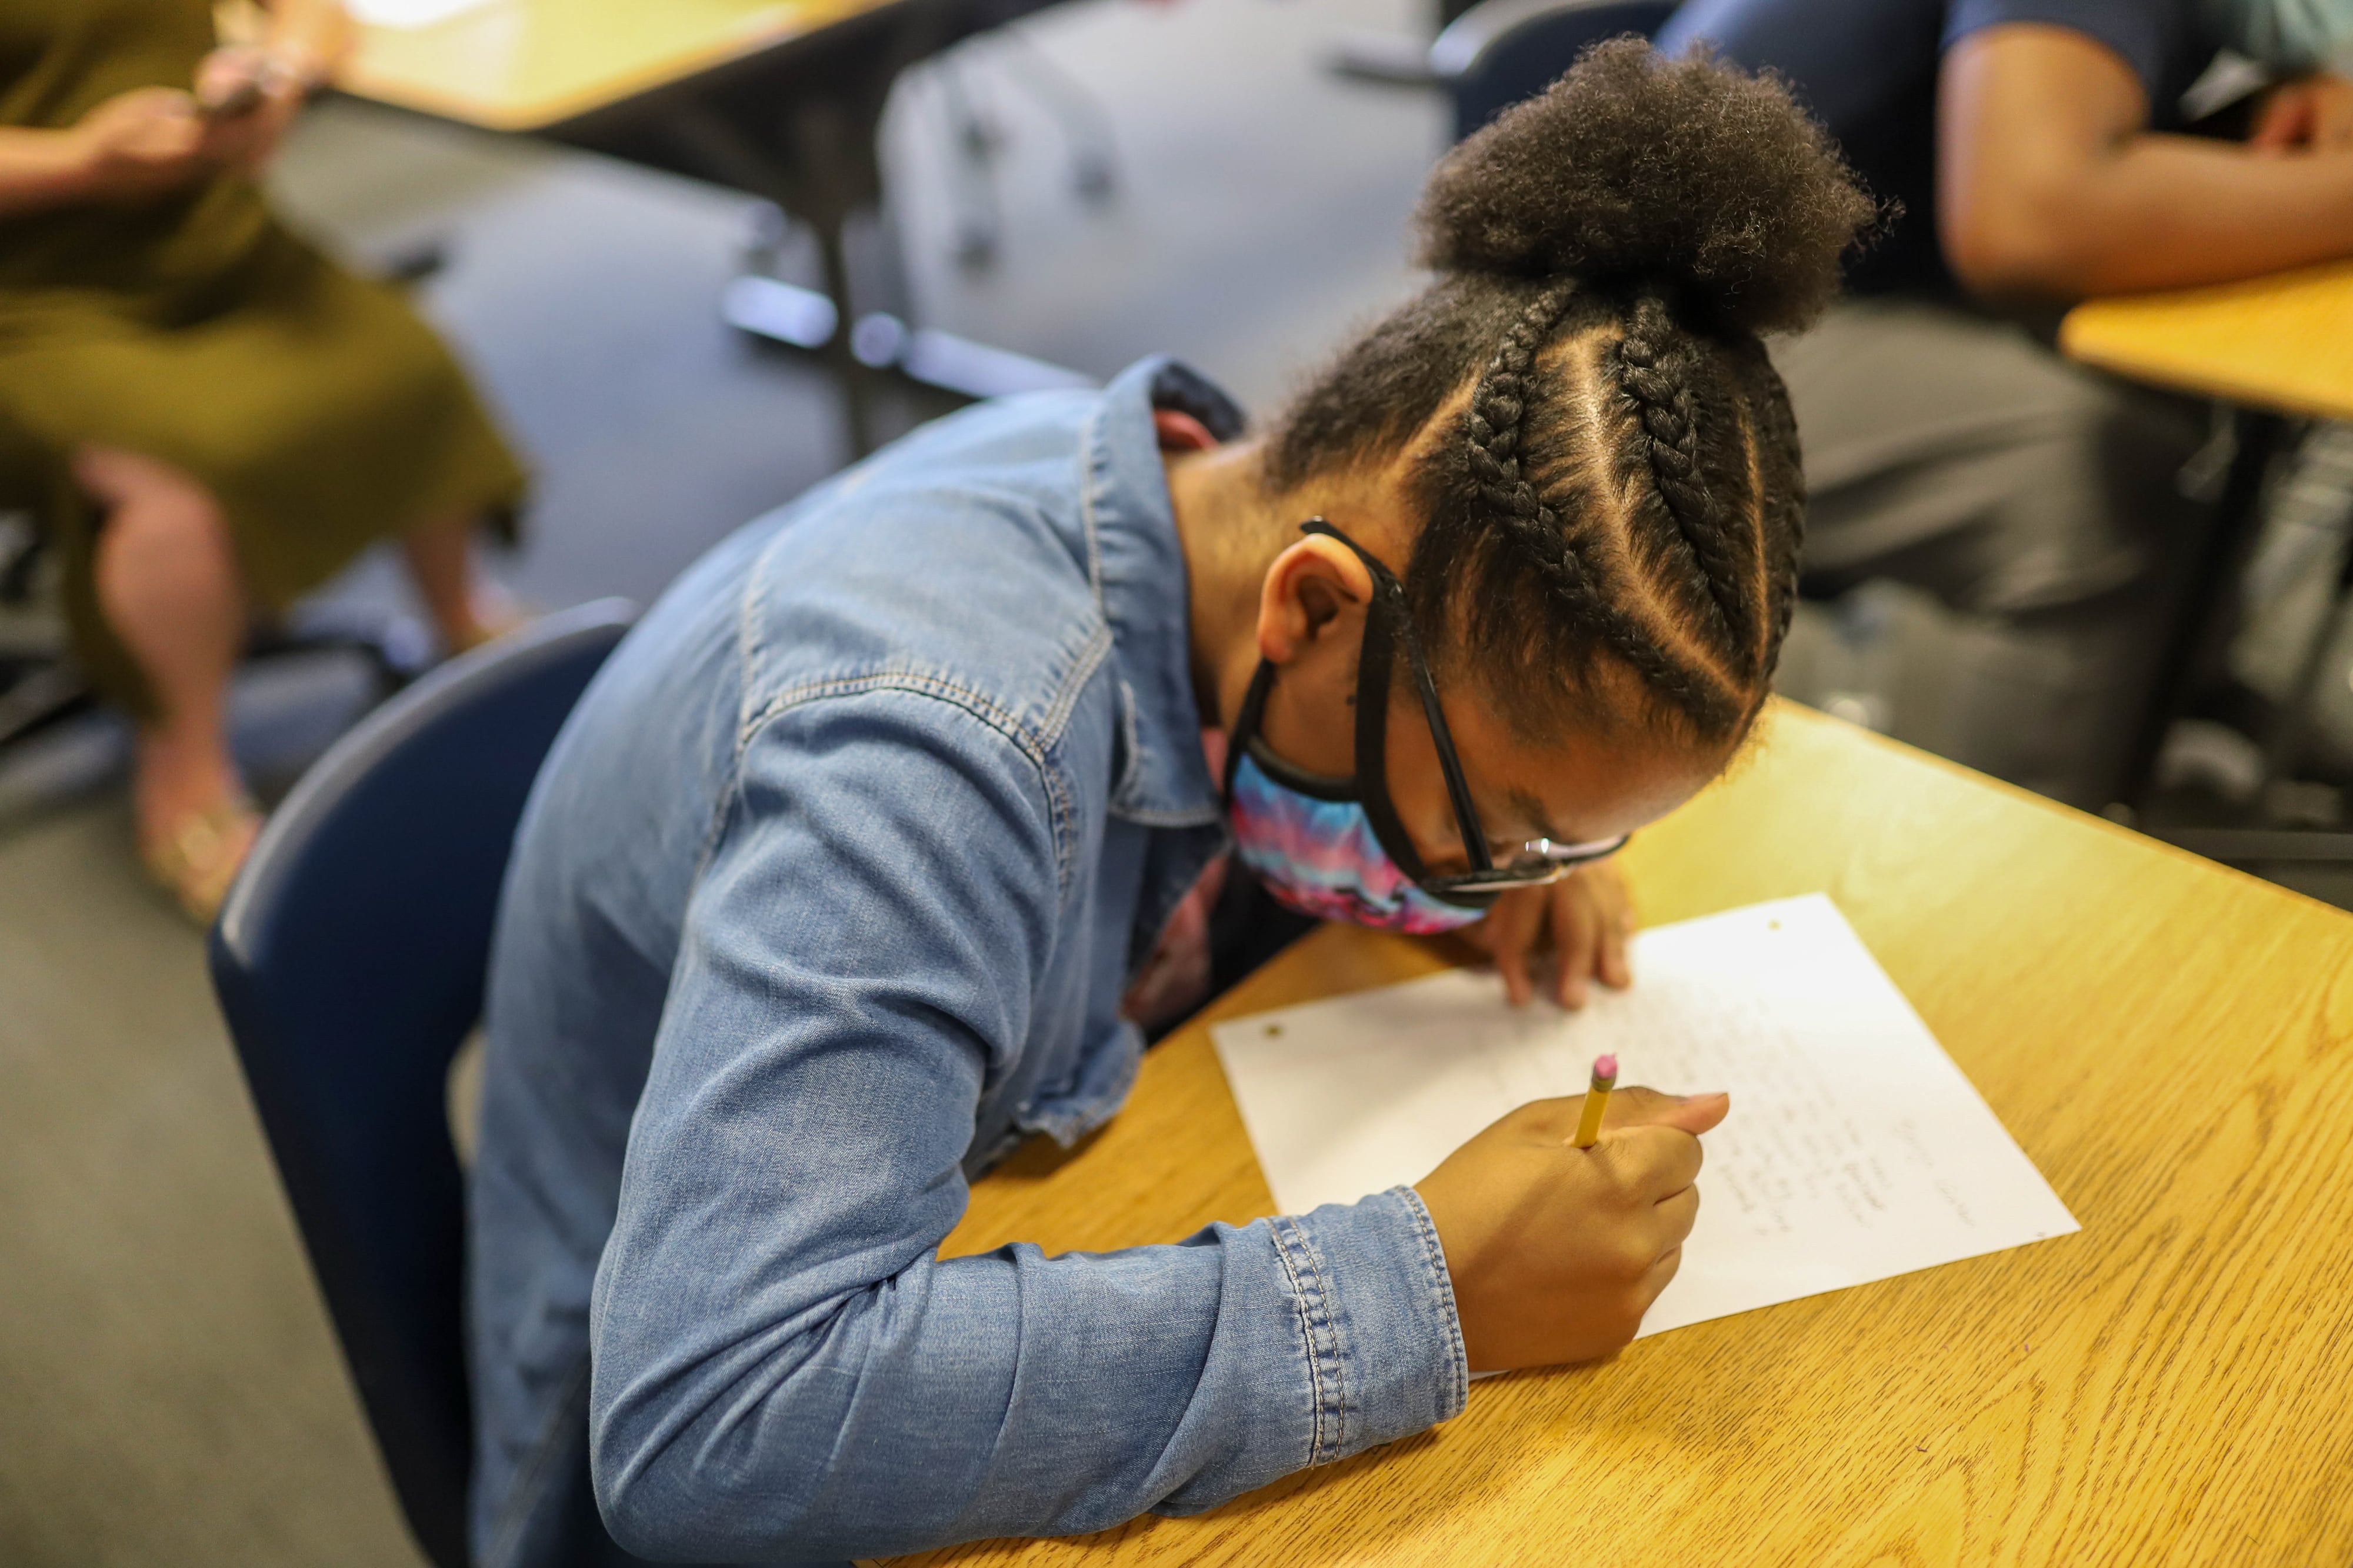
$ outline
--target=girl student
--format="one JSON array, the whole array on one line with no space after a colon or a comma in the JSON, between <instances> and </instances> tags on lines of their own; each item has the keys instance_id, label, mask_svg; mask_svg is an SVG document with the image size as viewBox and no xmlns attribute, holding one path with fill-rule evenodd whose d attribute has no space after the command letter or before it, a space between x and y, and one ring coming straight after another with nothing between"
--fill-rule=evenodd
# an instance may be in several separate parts
<instances>
[{"instance_id":1,"label":"girl student","mask_svg":"<svg viewBox=\"0 0 2353 1568\"><path fill-rule=\"evenodd\" d=\"M1480 926L1517 996L1548 927L1572 1001L1589 974L1624 984L1625 894L1603 857L1722 770L1763 704L1794 594L1803 510L1797 432L1757 334L1810 320L1872 206L1778 86L1626 42L1598 48L1550 90L1461 146L1432 176L1420 216L1430 284L1341 353L1262 436L1198 375L1148 360L1100 391L986 405L931 426L722 545L671 588L598 676L551 753L521 829L496 940L472 1230L477 1554L486 1568L645 1555L722 1562L886 1555L978 1537L1095 1531L1145 1511L1187 1512L1451 1417L1473 1372L1587 1359L1623 1345L1676 1267L1719 1098L1621 1093L1597 1150L1567 1148L1576 1100L1531 1104L1481 1133L1416 1187L1113 1255L937 1257L976 1174L1031 1133L1071 1142L1115 1112L1136 1071L1143 1014L1193 1001L1225 857L1296 910L1418 932Z\"/></svg>"}]
</instances>

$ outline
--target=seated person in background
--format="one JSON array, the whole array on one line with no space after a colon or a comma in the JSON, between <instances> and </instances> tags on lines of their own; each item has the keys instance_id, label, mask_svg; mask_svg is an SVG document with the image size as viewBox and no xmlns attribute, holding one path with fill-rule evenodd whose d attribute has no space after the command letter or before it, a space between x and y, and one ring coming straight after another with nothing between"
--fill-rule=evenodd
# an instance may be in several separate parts
<instances>
[{"instance_id":1,"label":"seated person in background","mask_svg":"<svg viewBox=\"0 0 2353 1568\"><path fill-rule=\"evenodd\" d=\"M1927 641L1892 651L1902 673L1892 729L1957 759L2089 808L2116 798L2203 521L2176 478L2208 434L2204 410L2066 363L2024 321L2085 296L2227 280L2353 252L2353 86L2327 74L2295 76L2270 92L2243 142L2183 135L2183 96L2227 44L2280 71L2311 70L2326 45L2263 0L1690 0L1660 37L1668 53L1706 44L1747 68L1778 70L1821 119L1875 195L1900 200L1905 211L1850 273L1855 299L1775 353L1805 432L1810 522L1806 565L1809 595L1890 578L1932 595L1956 616L1903 623Z\"/></svg>"},{"instance_id":2,"label":"seated person in background","mask_svg":"<svg viewBox=\"0 0 2353 1568\"><path fill-rule=\"evenodd\" d=\"M254 611L280 612L377 539L400 538L425 602L453 650L485 639L502 613L474 582L468 534L486 521L510 529L523 476L442 345L395 292L350 276L276 224L255 181L308 92L329 74L350 29L334 0L277 0L264 43L217 49L210 0L12 0L0 9L0 417L19 432L16 464L46 471L0 476L7 491L58 497L43 520L60 547L78 656L94 682L139 721L135 809L142 858L195 916L210 919L259 827L225 742L225 690Z\"/></svg>"},{"instance_id":3,"label":"seated person in background","mask_svg":"<svg viewBox=\"0 0 2353 1568\"><path fill-rule=\"evenodd\" d=\"M1726 1101L1638 1093L1597 1160L1566 1146L1576 1101L1542 1101L1499 1121L1415 1188L1112 1255L939 1257L973 1177L1032 1133L1072 1143L1119 1107L1150 1025L1202 999L1169 984L1226 849L1296 910L1406 931L1481 928L1517 997L1540 928L1558 935L1561 999L1624 980L1625 892L1600 858L1723 769L1759 713L1794 597L1801 506L1795 426L1757 331L1799 327L1819 310L1869 204L1780 89L1629 42L1609 47L1460 148L1431 179L1421 219L1435 281L1342 353L1262 437L1199 376L1149 360L1097 392L1014 398L938 421L717 548L669 591L602 669L550 752L520 829L496 934L470 1244L478 1443L474 1549L483 1568L602 1560L604 1531L649 1557L733 1562L897 1553L970 1538L1096 1531L1148 1510L1186 1513L1451 1417L1472 1372L1585 1359L1622 1345L1676 1266L1704 1132Z\"/></svg>"}]
</instances>

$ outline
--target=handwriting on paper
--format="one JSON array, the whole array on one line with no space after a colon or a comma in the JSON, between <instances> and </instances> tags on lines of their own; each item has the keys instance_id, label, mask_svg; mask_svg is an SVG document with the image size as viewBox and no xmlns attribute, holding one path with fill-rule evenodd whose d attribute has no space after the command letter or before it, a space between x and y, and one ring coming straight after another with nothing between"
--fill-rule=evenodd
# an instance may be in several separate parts
<instances>
[{"instance_id":1,"label":"handwriting on paper","mask_svg":"<svg viewBox=\"0 0 2353 1568\"><path fill-rule=\"evenodd\" d=\"M1571 1016L1543 1005L1510 1009L1493 977L1459 972L1222 1024L1212 1033L1277 1203L1294 1213L1415 1181L1498 1115L1531 1100L1581 1092L1593 1057L1616 1052L1622 1082L1679 1092L1729 1089L1732 1113L1706 1140L1701 1209L1678 1276L1645 1319L1645 1334L2073 1232L2074 1219L1828 900L1816 894L1652 930L1635 938L1636 985Z\"/></svg>"}]
</instances>

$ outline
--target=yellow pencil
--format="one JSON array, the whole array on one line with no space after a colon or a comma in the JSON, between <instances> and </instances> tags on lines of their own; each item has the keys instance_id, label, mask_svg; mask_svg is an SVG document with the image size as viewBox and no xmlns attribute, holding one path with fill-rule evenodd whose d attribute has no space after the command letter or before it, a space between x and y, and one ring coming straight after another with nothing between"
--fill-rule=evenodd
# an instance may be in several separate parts
<instances>
[{"instance_id":1,"label":"yellow pencil","mask_svg":"<svg viewBox=\"0 0 2353 1568\"><path fill-rule=\"evenodd\" d=\"M1594 1064L1579 1124L1574 1142L1576 1148L1591 1148L1597 1142L1618 1069L1617 1060L1613 1053L1598 1057Z\"/></svg>"}]
</instances>

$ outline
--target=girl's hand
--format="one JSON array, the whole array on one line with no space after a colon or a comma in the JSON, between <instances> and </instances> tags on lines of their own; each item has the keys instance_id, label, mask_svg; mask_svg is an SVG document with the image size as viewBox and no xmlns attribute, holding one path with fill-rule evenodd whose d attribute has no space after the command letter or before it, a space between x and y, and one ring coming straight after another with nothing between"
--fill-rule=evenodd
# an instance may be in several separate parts
<instances>
[{"instance_id":1,"label":"girl's hand","mask_svg":"<svg viewBox=\"0 0 2353 1568\"><path fill-rule=\"evenodd\" d=\"M96 201L133 201L175 192L213 173L216 166L206 152L206 128L190 94L152 86L125 92L94 106L68 134L75 143L79 189Z\"/></svg>"},{"instance_id":2,"label":"girl's hand","mask_svg":"<svg viewBox=\"0 0 2353 1568\"><path fill-rule=\"evenodd\" d=\"M1556 969L1546 990L1562 1007L1580 1009L1588 997L1591 979L1621 990L1631 983L1625 945L1635 926L1631 898L1621 872L1612 861L1599 861L1581 868L1556 883L1504 892L1484 919L1464 933L1492 955L1514 1006L1526 1004L1538 989L1532 958L1549 943L1556 954Z\"/></svg>"},{"instance_id":3,"label":"girl's hand","mask_svg":"<svg viewBox=\"0 0 2353 1568\"><path fill-rule=\"evenodd\" d=\"M1638 1086L1611 1095L1599 1142L1588 1150L1572 1146L1583 1097L1537 1101L1512 1111L1459 1149L1416 1186L1437 1230L1451 1279L1465 1350L1473 1373L1584 1361L1612 1353L1633 1338L1649 1306L1674 1276L1699 1205L1700 1136L1722 1121L1730 1103L1721 1093L1677 1099Z\"/></svg>"}]
</instances>

